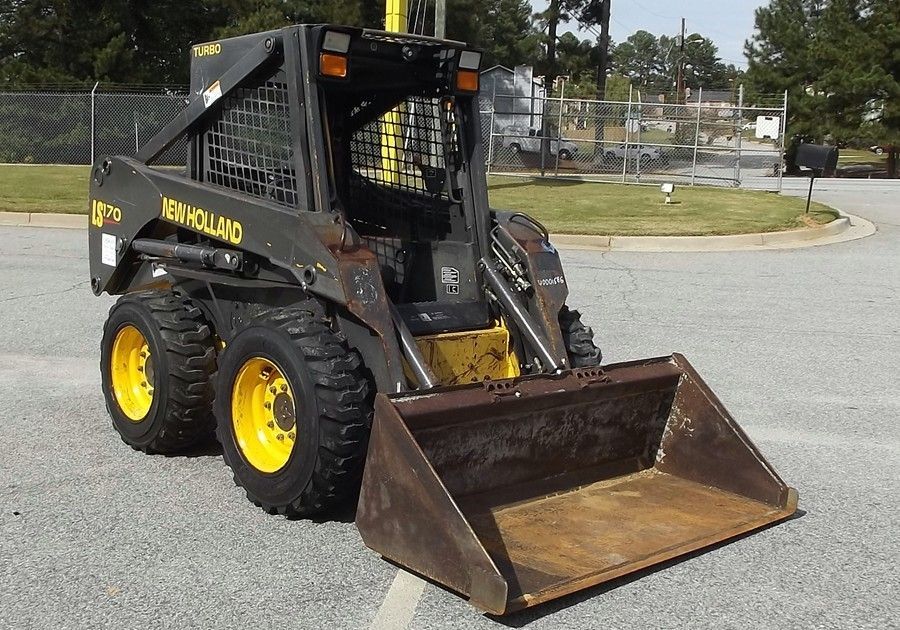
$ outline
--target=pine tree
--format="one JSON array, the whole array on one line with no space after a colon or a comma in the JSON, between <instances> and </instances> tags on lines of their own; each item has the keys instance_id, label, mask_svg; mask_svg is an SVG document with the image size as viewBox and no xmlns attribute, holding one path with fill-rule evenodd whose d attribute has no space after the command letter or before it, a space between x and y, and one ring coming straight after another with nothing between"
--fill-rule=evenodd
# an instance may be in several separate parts
<instances>
[{"instance_id":1,"label":"pine tree","mask_svg":"<svg viewBox=\"0 0 900 630\"><path fill-rule=\"evenodd\" d=\"M789 93L789 134L816 141L840 141L859 144L878 143L892 148L889 171L895 171L897 145L900 141L900 3L892 0L773 0L768 6L758 9L756 15L756 33L746 46L749 65L747 76L750 85L756 93Z\"/></svg>"}]
</instances>

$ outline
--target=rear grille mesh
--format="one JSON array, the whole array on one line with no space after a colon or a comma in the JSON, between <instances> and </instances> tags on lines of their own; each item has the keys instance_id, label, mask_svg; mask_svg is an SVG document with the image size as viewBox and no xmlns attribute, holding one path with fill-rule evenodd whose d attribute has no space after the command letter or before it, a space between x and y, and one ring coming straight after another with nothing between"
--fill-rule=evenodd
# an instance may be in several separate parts
<instances>
[{"instance_id":1,"label":"rear grille mesh","mask_svg":"<svg viewBox=\"0 0 900 630\"><path fill-rule=\"evenodd\" d=\"M225 99L220 114L205 133L205 178L207 182L291 207L297 204L297 184L294 166L287 86L283 81L270 80L255 88L240 88Z\"/></svg>"}]
</instances>

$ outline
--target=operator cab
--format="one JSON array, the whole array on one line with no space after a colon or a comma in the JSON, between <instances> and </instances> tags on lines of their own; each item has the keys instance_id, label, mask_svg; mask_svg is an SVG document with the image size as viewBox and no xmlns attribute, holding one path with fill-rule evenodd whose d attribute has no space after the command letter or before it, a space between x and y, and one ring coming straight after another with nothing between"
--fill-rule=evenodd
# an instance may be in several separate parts
<instances>
[{"instance_id":1,"label":"operator cab","mask_svg":"<svg viewBox=\"0 0 900 630\"><path fill-rule=\"evenodd\" d=\"M492 319L478 280L476 210L468 180L478 130L473 128L481 54L455 42L376 31L328 29L321 34L318 82L329 169L331 200L367 248L377 256L388 295L397 306L414 335L489 327Z\"/></svg>"}]
</instances>

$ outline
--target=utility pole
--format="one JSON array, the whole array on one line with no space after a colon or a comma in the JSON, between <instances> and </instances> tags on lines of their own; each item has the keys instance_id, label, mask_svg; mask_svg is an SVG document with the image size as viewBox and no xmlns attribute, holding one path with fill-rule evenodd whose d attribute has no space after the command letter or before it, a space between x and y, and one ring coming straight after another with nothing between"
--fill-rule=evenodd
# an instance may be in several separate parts
<instances>
[{"instance_id":1,"label":"utility pole","mask_svg":"<svg viewBox=\"0 0 900 630\"><path fill-rule=\"evenodd\" d=\"M607 71L609 66L609 31L611 12L611 0L600 0L602 4L601 8L600 23L601 30L600 37L599 63L598 67L596 84L597 88L597 100L605 100L606 94Z\"/></svg>"},{"instance_id":2,"label":"utility pole","mask_svg":"<svg viewBox=\"0 0 900 630\"><path fill-rule=\"evenodd\" d=\"M685 43L685 18L681 18L680 50L678 70L676 85L676 103L683 103L684 87L684 69L685 63L684 59Z\"/></svg>"},{"instance_id":3,"label":"utility pole","mask_svg":"<svg viewBox=\"0 0 900 630\"><path fill-rule=\"evenodd\" d=\"M596 80L596 100L601 101L606 99L607 72L609 67L609 48L610 42L609 31L611 12L611 0L600 0L601 4L600 23L599 61ZM594 158L599 161L604 154L604 147L605 131L603 119L598 110L595 118L594 151Z\"/></svg>"},{"instance_id":4,"label":"utility pole","mask_svg":"<svg viewBox=\"0 0 900 630\"><path fill-rule=\"evenodd\" d=\"M548 24L547 63L547 75L544 84L552 89L557 73L557 63L556 59L557 51L557 33L560 16L560 0L551 0L549 6L547 14Z\"/></svg>"},{"instance_id":5,"label":"utility pole","mask_svg":"<svg viewBox=\"0 0 900 630\"><path fill-rule=\"evenodd\" d=\"M439 39L444 39L446 36L446 19L447 15L446 4L446 0L435 0L435 37Z\"/></svg>"},{"instance_id":6,"label":"utility pole","mask_svg":"<svg viewBox=\"0 0 900 630\"><path fill-rule=\"evenodd\" d=\"M547 71L544 81L544 98L548 98L556 83L557 73L557 64L556 60L557 48L557 33L560 16L560 0L551 0L546 14L548 25L547 58ZM548 121L543 106L541 110L540 141L541 154L540 171L544 177L546 159L549 155L550 150ZM531 110L533 114L536 108L535 98L531 100Z\"/></svg>"}]
</instances>

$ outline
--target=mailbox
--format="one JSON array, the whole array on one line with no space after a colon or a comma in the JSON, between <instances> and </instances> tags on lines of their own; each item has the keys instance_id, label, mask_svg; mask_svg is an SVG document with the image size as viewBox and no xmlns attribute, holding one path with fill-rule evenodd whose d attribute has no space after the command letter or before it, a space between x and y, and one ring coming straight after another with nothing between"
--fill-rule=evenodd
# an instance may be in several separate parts
<instances>
[{"instance_id":1,"label":"mailbox","mask_svg":"<svg viewBox=\"0 0 900 630\"><path fill-rule=\"evenodd\" d=\"M837 166L839 152L837 148L833 147L811 144L800 144L797 148L797 152L795 160L796 164L801 167L805 167L820 172L829 172L834 170Z\"/></svg>"}]
</instances>

